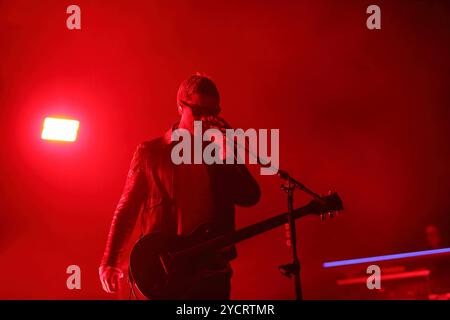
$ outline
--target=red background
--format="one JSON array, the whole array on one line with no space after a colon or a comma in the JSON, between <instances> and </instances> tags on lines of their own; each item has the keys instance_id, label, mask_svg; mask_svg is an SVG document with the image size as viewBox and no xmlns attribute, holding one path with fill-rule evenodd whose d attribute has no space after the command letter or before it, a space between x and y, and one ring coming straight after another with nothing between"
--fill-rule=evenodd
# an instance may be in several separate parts
<instances>
[{"instance_id":1,"label":"red background","mask_svg":"<svg viewBox=\"0 0 450 320\"><path fill-rule=\"evenodd\" d=\"M206 72L215 80L222 94L223 116L237 128L280 128L280 165L314 190L325 193L330 189L339 191L347 208L339 218L322 222L315 216L299 221L299 251L303 264L302 276L306 299L327 297L327 275L320 265L326 261L420 249L423 243L423 224L433 220L446 223L450 205L449 90L449 10L444 1L377 1L382 11L382 30L370 31L366 28L366 9L373 1L99 1L76 0L81 9L82 31L71 31L66 28L66 9L73 1L0 1L0 189L0 298L60 298L78 299L107 298L98 281L97 272L112 214L122 189L132 152L138 143L162 134L177 118L176 93L179 83L190 74L197 71ZM283 229L279 228L238 245L240 257L234 262L233 298L276 299L293 298L292 283L278 274L277 266L289 261L289 252L284 243ZM238 210L237 226L245 226L285 210L285 199L276 177L260 176L256 168L251 168L262 186L263 198L256 207ZM40 141L42 118L56 113L80 119L79 139L75 144L57 144ZM66 266L78 264L82 271L82 289L71 291L66 288ZM296 205L306 203L307 196L297 192Z\"/></svg>"}]
</instances>

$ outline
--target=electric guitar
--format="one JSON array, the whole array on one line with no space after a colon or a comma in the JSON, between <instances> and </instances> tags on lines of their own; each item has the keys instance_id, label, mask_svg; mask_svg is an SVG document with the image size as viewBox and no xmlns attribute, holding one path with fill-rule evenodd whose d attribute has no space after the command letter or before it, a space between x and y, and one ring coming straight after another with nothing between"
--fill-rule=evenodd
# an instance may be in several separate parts
<instances>
[{"instance_id":1,"label":"electric guitar","mask_svg":"<svg viewBox=\"0 0 450 320\"><path fill-rule=\"evenodd\" d=\"M204 226L200 227L189 236L179 236L158 232L149 233L136 242L130 256L130 277L133 283L147 299L183 299L183 295L195 284L196 273L203 261L221 249L275 228L288 222L288 213L284 213L268 219L221 236L211 236L208 228ZM294 209L293 214L294 219L312 214L319 215L324 219L327 215L332 216L334 212L343 210L342 201L336 192L317 200L313 200L306 206Z\"/></svg>"}]
</instances>

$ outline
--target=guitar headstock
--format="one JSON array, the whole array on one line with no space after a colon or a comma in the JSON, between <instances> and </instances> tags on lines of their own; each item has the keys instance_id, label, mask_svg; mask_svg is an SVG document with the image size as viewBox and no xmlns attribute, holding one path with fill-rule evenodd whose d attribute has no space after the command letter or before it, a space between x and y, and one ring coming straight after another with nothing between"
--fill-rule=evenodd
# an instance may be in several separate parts
<instances>
[{"instance_id":1,"label":"guitar headstock","mask_svg":"<svg viewBox=\"0 0 450 320\"><path fill-rule=\"evenodd\" d=\"M308 205L310 209L312 214L320 215L322 221L328 217L333 217L339 211L343 211L343 204L341 199L337 193L330 193L329 195L321 197L321 200L312 200Z\"/></svg>"}]
</instances>

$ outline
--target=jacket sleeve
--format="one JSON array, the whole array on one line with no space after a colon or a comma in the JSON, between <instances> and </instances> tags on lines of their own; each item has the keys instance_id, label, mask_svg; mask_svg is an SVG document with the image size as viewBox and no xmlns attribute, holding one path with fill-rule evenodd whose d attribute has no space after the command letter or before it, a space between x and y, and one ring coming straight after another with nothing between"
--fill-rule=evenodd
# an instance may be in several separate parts
<instances>
[{"instance_id":1,"label":"jacket sleeve","mask_svg":"<svg viewBox=\"0 0 450 320\"><path fill-rule=\"evenodd\" d=\"M125 185L115 211L113 217L101 265L104 266L118 267L123 253L124 248L128 241L133 231L142 205L148 193L148 187L145 172L145 168L143 164L144 160L144 146L142 142L136 149L132 158L131 163L126 180Z\"/></svg>"},{"instance_id":2,"label":"jacket sleeve","mask_svg":"<svg viewBox=\"0 0 450 320\"><path fill-rule=\"evenodd\" d=\"M258 203L260 199L261 195L261 191L258 183L251 174L245 165L241 164L234 164L236 165L227 166L225 167L229 167L228 179L231 179L232 190L234 202L236 205L244 207L252 206Z\"/></svg>"}]
</instances>

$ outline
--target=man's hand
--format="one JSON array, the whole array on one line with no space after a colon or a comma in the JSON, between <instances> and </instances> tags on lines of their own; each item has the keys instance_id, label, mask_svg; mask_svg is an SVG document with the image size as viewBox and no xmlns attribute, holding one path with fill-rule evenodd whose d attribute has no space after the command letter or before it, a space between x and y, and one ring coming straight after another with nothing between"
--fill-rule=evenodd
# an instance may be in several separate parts
<instances>
[{"instance_id":1,"label":"man's hand","mask_svg":"<svg viewBox=\"0 0 450 320\"><path fill-rule=\"evenodd\" d=\"M230 163L236 163L235 154L233 149L231 152L229 150L227 155L227 149L232 149L232 145L231 144L228 140L224 134L222 144L218 144L218 148L219 156L223 163L227 163L227 161L230 161ZM229 160L227 159L230 158Z\"/></svg>"},{"instance_id":2,"label":"man's hand","mask_svg":"<svg viewBox=\"0 0 450 320\"><path fill-rule=\"evenodd\" d=\"M108 293L112 293L118 291L120 288L120 281L123 277L123 273L121 269L107 266L101 266L99 269L99 276L104 290Z\"/></svg>"}]
</instances>

